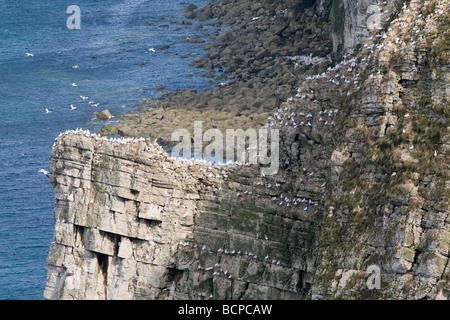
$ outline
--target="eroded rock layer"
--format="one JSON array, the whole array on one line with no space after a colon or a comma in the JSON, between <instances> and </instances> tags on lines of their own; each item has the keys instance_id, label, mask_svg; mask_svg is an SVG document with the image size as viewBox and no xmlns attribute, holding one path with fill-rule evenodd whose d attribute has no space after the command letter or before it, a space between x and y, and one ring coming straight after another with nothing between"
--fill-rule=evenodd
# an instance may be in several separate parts
<instances>
[{"instance_id":1,"label":"eroded rock layer","mask_svg":"<svg viewBox=\"0 0 450 320\"><path fill-rule=\"evenodd\" d=\"M374 4L370 1L318 1L318 11L333 8L334 20L340 11L348 21L355 21L356 29L333 30L336 55L357 44L358 53L298 82L296 93L268 113L266 128L280 129L280 168L275 176L262 176L259 166L211 165L204 162L171 158L162 148L143 139L107 139L81 131L64 133L55 141L50 164L50 178L55 190L55 235L48 258L48 280L44 297L48 299L428 299L448 299L450 295L449 132L449 4L447 0L425 1L414 0ZM379 289L368 286L371 267L379 268L381 281ZM360 26L371 17L375 20L363 31ZM170 121L163 116L155 122ZM151 124L143 130L151 132Z\"/></svg>"},{"instance_id":2,"label":"eroded rock layer","mask_svg":"<svg viewBox=\"0 0 450 320\"><path fill-rule=\"evenodd\" d=\"M125 143L103 139L80 131L67 133L58 138L53 149L50 167L56 202L55 207L56 231L48 259L48 281L45 293L47 299L206 299L212 297L222 299L301 299L308 288L308 275L312 271L308 260L314 227L311 222L311 214L278 211L270 199L270 190L251 178L255 170L235 165L213 166L201 161L172 159L160 147L141 140Z\"/></svg>"}]
</instances>

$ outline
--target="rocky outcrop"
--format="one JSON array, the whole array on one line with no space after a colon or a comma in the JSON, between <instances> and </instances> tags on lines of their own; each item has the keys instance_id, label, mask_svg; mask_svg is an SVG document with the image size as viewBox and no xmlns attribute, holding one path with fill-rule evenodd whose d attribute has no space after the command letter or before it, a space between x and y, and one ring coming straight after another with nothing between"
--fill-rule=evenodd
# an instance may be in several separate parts
<instances>
[{"instance_id":1,"label":"rocky outcrop","mask_svg":"<svg viewBox=\"0 0 450 320\"><path fill-rule=\"evenodd\" d=\"M48 280L45 292L45 299L301 299L308 291L311 281L311 243L315 228L311 221L311 213L279 211L271 198L274 191L260 181L251 179L253 170L235 165L210 165L202 161L173 159L158 145L132 139L112 141L83 131L76 131L60 135L53 148L50 165L50 178L55 190L55 235L48 258Z\"/></svg>"},{"instance_id":2,"label":"rocky outcrop","mask_svg":"<svg viewBox=\"0 0 450 320\"><path fill-rule=\"evenodd\" d=\"M332 7L330 14L332 16L333 30L332 34L333 38L333 52L338 55L342 55L353 54L354 50L369 36L369 32L381 30L386 23L390 18L397 5L401 1L388 1L382 5L379 0L359 0L355 1L347 0L333 0Z\"/></svg>"},{"instance_id":3,"label":"rocky outcrop","mask_svg":"<svg viewBox=\"0 0 450 320\"><path fill-rule=\"evenodd\" d=\"M341 139L333 152L332 165L339 168L336 183L328 195L326 209L321 223L322 229L318 251L321 252L315 275L313 298L327 298L449 299L449 256L448 139L448 116L449 86L448 31L441 33L448 18L448 1L412 1L403 5L399 12L392 15L392 21L362 44L354 72L363 75L362 81L350 82L345 102L349 107L340 129ZM369 290L367 286L367 269L372 265L379 266L381 273L381 290Z\"/></svg>"}]
</instances>

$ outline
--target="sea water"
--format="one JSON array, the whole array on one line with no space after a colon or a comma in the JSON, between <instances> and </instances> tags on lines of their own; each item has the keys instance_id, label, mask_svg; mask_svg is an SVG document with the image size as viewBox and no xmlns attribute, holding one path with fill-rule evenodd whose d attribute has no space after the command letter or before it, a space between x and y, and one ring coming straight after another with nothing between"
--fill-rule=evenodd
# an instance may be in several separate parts
<instances>
[{"instance_id":1,"label":"sea water","mask_svg":"<svg viewBox=\"0 0 450 320\"><path fill-rule=\"evenodd\" d=\"M42 168L48 170L49 158L54 140L60 132L77 128L87 128L94 132L103 126L93 119L92 112L108 109L114 115L138 110L136 105L148 98L154 99L162 96L155 86L163 86L169 91L184 88L202 89L212 87L211 81L201 76L205 71L188 66L193 58L181 59L182 54L191 53L200 57L203 53L201 44L182 43L180 39L197 34L207 40L206 34L194 27L198 22L192 21L193 25L174 22L183 20L184 5L178 0L115 0L101 1L73 0L69 1L53 0L0 0L0 248L0 299L42 299L46 281L46 258L53 235L54 223L53 211L54 199L53 189L44 174L37 172ZM81 29L67 29L67 20L71 15L65 12L70 5L77 5L81 11ZM206 4L208 0L192 0L199 7ZM157 49L165 46L171 46L166 50ZM51 109L52 113L46 113L45 108ZM71 111L70 104L78 109ZM96 108L89 101L99 104ZM84 101L80 96L90 97ZM149 51L153 47L156 52Z\"/></svg>"}]
</instances>

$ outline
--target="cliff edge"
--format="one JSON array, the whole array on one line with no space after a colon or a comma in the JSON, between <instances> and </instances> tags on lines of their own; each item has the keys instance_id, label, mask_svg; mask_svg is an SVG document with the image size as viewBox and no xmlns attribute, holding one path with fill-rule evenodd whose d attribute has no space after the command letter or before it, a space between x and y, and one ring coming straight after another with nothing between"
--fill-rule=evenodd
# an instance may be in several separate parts
<instances>
[{"instance_id":1,"label":"cliff edge","mask_svg":"<svg viewBox=\"0 0 450 320\"><path fill-rule=\"evenodd\" d=\"M135 139L108 140L84 131L73 131L60 135L53 148L50 166L50 178L55 190L55 210L56 228L48 259L48 278L45 299L210 299L299 299L303 297L309 281L306 275L311 272L308 260L314 228L311 221L311 214L279 214L271 207L264 187L255 187L250 169L236 165L210 165L203 161L173 159L158 145Z\"/></svg>"}]
</instances>

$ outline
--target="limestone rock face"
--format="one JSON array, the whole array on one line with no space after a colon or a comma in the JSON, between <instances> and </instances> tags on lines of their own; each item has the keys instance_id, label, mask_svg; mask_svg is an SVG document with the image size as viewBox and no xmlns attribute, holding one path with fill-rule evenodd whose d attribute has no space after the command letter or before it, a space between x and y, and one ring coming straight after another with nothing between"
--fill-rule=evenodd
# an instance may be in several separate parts
<instances>
[{"instance_id":1,"label":"limestone rock face","mask_svg":"<svg viewBox=\"0 0 450 320\"><path fill-rule=\"evenodd\" d=\"M343 60L322 73L307 77L300 83L296 94L271 113L265 126L279 130L280 168L275 176L262 176L259 166L217 165L171 158L163 149L142 139L107 139L81 131L69 132L58 137L52 150L50 165L50 178L55 191L55 233L48 257L48 276L45 299L450 299L449 243L450 239L449 184L449 134L448 130L450 82L448 0L410 0L391 12L391 2L354 1L333 1L336 10L342 4L358 27L335 39L340 51L363 39L358 55ZM368 13L391 16L380 31L375 20L367 26ZM371 282L376 275L380 283Z\"/></svg>"},{"instance_id":2,"label":"limestone rock face","mask_svg":"<svg viewBox=\"0 0 450 320\"><path fill-rule=\"evenodd\" d=\"M335 145L331 158L333 171L337 174L331 193L327 194L326 209L320 222L322 229L318 237L320 261L315 267L315 274L311 296L316 299L449 299L449 244L446 238L449 231L448 164L448 153L445 149L449 139L448 126L449 77L448 34L444 26L448 18L448 1L412 1L403 4L400 10L392 14L391 21L380 31L372 30L369 38L363 42L353 70L347 93L343 99L349 107L340 128L341 140ZM373 266L379 267L380 289L372 290L366 285L370 274L366 271ZM346 76L342 69L348 68L341 63L340 74ZM364 75L361 81L354 74Z\"/></svg>"},{"instance_id":3,"label":"limestone rock face","mask_svg":"<svg viewBox=\"0 0 450 320\"><path fill-rule=\"evenodd\" d=\"M51 153L50 176L55 192L55 234L48 258L48 278L45 294L45 299L208 299L212 297L219 299L301 299L307 291L310 271L309 251L313 228L309 216L298 214L279 215L268 198L268 189L242 177L237 166L213 166L201 161L185 161L173 159L159 146L140 140L128 143L108 140L83 132L72 132L59 136Z\"/></svg>"},{"instance_id":4,"label":"limestone rock face","mask_svg":"<svg viewBox=\"0 0 450 320\"><path fill-rule=\"evenodd\" d=\"M390 17L391 12L393 11L399 1L388 1L382 6L378 0L335 0L332 5L333 33L333 51L337 54L352 54L356 46L369 36L369 32L381 30L383 26ZM323 0L322 2L327 2Z\"/></svg>"}]
</instances>

